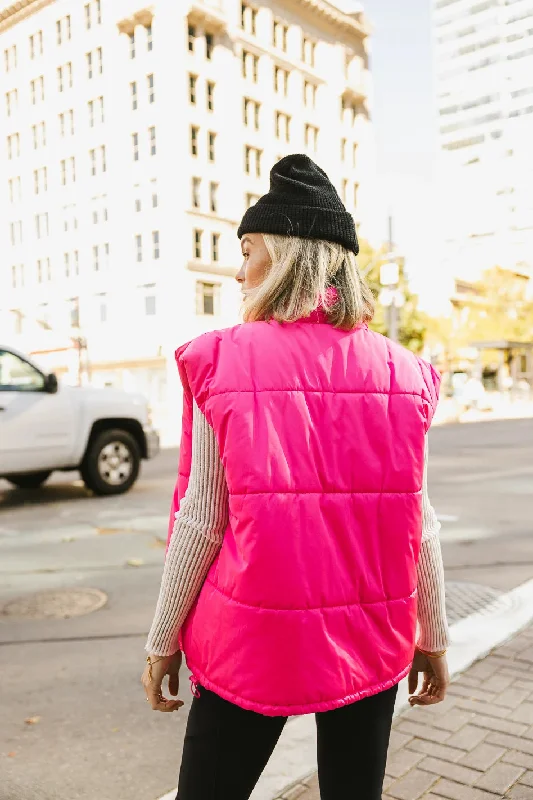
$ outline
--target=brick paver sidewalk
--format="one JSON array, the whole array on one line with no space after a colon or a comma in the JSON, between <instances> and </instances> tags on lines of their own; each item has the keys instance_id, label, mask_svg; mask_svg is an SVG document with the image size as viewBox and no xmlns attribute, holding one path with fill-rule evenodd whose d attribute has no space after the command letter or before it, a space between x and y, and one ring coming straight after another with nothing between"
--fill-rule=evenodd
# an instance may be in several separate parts
<instances>
[{"instance_id":1,"label":"brick paver sidewalk","mask_svg":"<svg viewBox=\"0 0 533 800\"><path fill-rule=\"evenodd\" d=\"M533 800L533 625L472 667L451 685L446 702L429 709L416 708L407 710L394 722L383 800L503 800ZM319 800L317 779L315 775L286 791L278 800Z\"/></svg>"}]
</instances>

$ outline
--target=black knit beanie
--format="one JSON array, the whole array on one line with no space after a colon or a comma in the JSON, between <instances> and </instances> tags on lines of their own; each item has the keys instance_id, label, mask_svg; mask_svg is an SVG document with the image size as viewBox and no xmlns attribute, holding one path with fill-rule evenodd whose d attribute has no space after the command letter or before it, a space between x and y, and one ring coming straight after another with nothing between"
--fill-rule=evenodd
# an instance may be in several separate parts
<instances>
[{"instance_id":1,"label":"black knit beanie","mask_svg":"<svg viewBox=\"0 0 533 800\"><path fill-rule=\"evenodd\" d=\"M248 233L275 234L313 239L320 239L338 243L358 255L359 247L353 217L346 210L335 188L324 171L307 156L302 154L294 154L285 157L275 164L270 173L270 190L254 205L247 210L238 229L238 238Z\"/></svg>"}]
</instances>

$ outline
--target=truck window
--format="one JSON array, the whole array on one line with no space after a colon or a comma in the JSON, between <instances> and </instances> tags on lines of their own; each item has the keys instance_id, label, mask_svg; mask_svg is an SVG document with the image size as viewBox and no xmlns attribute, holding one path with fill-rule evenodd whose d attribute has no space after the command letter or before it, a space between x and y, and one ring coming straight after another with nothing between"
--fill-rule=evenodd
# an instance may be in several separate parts
<instances>
[{"instance_id":1,"label":"truck window","mask_svg":"<svg viewBox=\"0 0 533 800\"><path fill-rule=\"evenodd\" d=\"M11 352L0 350L0 391L42 391L44 388L44 376L28 363Z\"/></svg>"}]
</instances>

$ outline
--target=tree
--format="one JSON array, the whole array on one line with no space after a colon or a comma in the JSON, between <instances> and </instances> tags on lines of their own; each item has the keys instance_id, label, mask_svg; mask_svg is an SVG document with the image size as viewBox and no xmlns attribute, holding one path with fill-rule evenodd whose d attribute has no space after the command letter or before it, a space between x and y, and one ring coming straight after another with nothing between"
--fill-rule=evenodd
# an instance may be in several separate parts
<instances>
[{"instance_id":1,"label":"tree","mask_svg":"<svg viewBox=\"0 0 533 800\"><path fill-rule=\"evenodd\" d=\"M418 309L418 297L410 291L405 268L405 261L402 257L394 260L399 264L400 270L399 288L405 299L403 307L400 309L399 338L400 343L417 353L423 349L426 328L425 317ZM386 262L387 248L383 247L376 251L364 239L360 244L360 252L357 259L360 272L370 286L376 299L376 314L370 327L380 333L386 334L388 329L386 311L378 300L381 288L380 281L380 266Z\"/></svg>"}]
</instances>

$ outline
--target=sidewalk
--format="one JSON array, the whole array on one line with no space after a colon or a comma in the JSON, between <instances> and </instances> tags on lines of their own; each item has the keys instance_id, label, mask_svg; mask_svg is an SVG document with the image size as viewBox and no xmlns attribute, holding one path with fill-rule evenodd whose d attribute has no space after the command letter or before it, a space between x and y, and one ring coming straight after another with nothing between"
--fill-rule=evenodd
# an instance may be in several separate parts
<instances>
[{"instance_id":1,"label":"sidewalk","mask_svg":"<svg viewBox=\"0 0 533 800\"><path fill-rule=\"evenodd\" d=\"M476 663L452 684L445 702L430 709L415 708L406 711L394 721L385 782L383 800L522 800L533 800L533 624ZM320 800L316 774L288 789L276 800Z\"/></svg>"}]
</instances>

